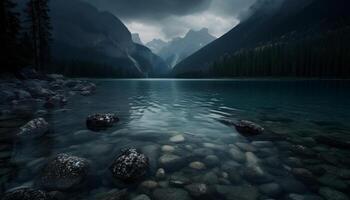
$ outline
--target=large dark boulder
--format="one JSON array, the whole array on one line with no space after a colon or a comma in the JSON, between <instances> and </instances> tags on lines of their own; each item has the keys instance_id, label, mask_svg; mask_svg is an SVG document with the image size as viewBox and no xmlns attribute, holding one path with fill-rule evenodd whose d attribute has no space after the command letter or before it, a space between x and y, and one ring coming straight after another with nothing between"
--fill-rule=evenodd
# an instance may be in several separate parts
<instances>
[{"instance_id":1,"label":"large dark boulder","mask_svg":"<svg viewBox=\"0 0 350 200\"><path fill-rule=\"evenodd\" d=\"M86 122L87 128L93 131L97 131L104 130L108 128L113 126L113 124L119 121L119 118L114 114L107 113L105 114L97 114L89 115L87 118Z\"/></svg>"},{"instance_id":2,"label":"large dark boulder","mask_svg":"<svg viewBox=\"0 0 350 200\"><path fill-rule=\"evenodd\" d=\"M241 120L237 122L234 125L237 131L241 134L247 136L252 136L262 134L264 132L264 128L257 124L253 122L245 120Z\"/></svg>"},{"instance_id":3,"label":"large dark boulder","mask_svg":"<svg viewBox=\"0 0 350 200\"><path fill-rule=\"evenodd\" d=\"M89 168L89 161L83 158L78 157L65 154L59 154L50 162L46 166L43 170L41 175L39 179L39 185L44 188L50 190L67 190L75 188L80 186L85 181L88 174Z\"/></svg>"},{"instance_id":4,"label":"large dark boulder","mask_svg":"<svg viewBox=\"0 0 350 200\"><path fill-rule=\"evenodd\" d=\"M33 138L40 137L47 133L49 130L49 126L48 122L44 121L46 120L42 118L38 118L30 121L26 124L24 126L20 127L20 131L17 134L17 136L22 137L29 137Z\"/></svg>"},{"instance_id":5,"label":"large dark boulder","mask_svg":"<svg viewBox=\"0 0 350 200\"><path fill-rule=\"evenodd\" d=\"M50 200L52 199L47 193L43 191L30 188L20 188L6 193L2 199L3 200Z\"/></svg>"},{"instance_id":6,"label":"large dark boulder","mask_svg":"<svg viewBox=\"0 0 350 200\"><path fill-rule=\"evenodd\" d=\"M117 157L113 162L110 168L111 171L114 178L126 182L132 182L137 180L141 178L148 172L149 168L149 161L147 157L143 154L139 153L136 149L131 148L123 151L122 154Z\"/></svg>"}]
</instances>

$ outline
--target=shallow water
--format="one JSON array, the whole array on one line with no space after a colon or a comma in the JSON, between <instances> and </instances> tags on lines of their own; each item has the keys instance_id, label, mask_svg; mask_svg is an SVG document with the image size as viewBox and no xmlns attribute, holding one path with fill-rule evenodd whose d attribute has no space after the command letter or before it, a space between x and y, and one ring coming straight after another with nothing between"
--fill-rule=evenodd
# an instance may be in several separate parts
<instances>
[{"instance_id":1,"label":"shallow water","mask_svg":"<svg viewBox=\"0 0 350 200\"><path fill-rule=\"evenodd\" d=\"M91 174L95 178L86 185L76 191L70 191L65 194L73 199L97 199L96 195L122 186L115 186L107 168L124 147L134 147L150 155L152 170L144 180L155 180L154 172L158 167L158 158L166 153L161 150L162 145L170 145L176 148L170 153L184 157L188 164L171 172L166 171L167 178L161 181L159 187L176 187L166 183L170 176L175 174L189 178L190 182L205 183L212 191L208 198L215 199L285 199L297 199L298 195L316 195L308 198L329 198L337 194L349 197L350 180L349 149L319 144L314 138L320 135L325 135L340 138L344 141L350 141L350 81L278 81L236 80L93 80L97 85L97 93L90 97L75 96L70 98L65 110L50 111L45 117L51 125L53 132L41 139L22 141L14 141L9 150L0 149L2 155L12 155L1 168L1 173L4 190L25 185L32 185L49 158L60 153L67 153L92 160ZM110 129L99 132L86 131L85 122L86 116L98 112L110 112L117 113L121 121ZM233 120L246 119L255 122L266 128L266 137L247 138L241 135L233 128L219 122L223 118ZM220 160L202 170L192 169L187 165L195 160L206 163L205 159L209 154L217 156ZM129 196L146 193L153 199L152 190L143 188L136 183L125 187L129 188ZM257 181L258 177L254 177L246 171L252 164L262 170L268 177L269 181ZM295 167L309 170L314 175L310 179L293 171ZM235 160L229 153L230 149L236 149L245 157L244 161ZM181 133L186 140L180 143L171 142L168 138ZM294 145L301 145L312 152L311 156L296 150ZM233 194L227 191L238 189L248 194ZM271 141L272 143L261 145L255 141ZM328 195L325 188L331 189L334 195ZM206 154L197 153L202 149L207 149ZM343 170L346 175L336 173Z\"/></svg>"}]
</instances>

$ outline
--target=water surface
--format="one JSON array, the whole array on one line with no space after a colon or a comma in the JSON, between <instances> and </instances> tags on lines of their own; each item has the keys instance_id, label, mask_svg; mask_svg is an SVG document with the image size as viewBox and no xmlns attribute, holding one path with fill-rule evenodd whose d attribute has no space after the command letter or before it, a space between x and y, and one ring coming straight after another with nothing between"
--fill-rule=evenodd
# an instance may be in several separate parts
<instances>
[{"instance_id":1,"label":"water surface","mask_svg":"<svg viewBox=\"0 0 350 200\"><path fill-rule=\"evenodd\" d=\"M167 178L174 174L187 177L193 182L205 183L214 190L215 198L240 199L229 194L218 191L217 187L227 186L232 187L249 188L248 192L252 191L257 194L251 197L247 193L247 199L266 199L270 198L281 199L297 195L312 195L316 198L325 197L324 188L349 196L350 173L349 168L349 150L319 143L314 139L320 134L350 140L350 81L308 81L230 80L93 80L97 85L97 93L90 97L72 96L64 110L53 110L45 117L52 126L53 132L40 140L20 142L13 147L9 163L12 167L11 177L4 185L5 189L32 184L47 159L59 153L67 153L92 160L92 173L96 180L79 191L69 193L72 199L93 199L96 195L116 188L107 171L112 160L124 147L135 147L141 151L146 147L155 146L153 167L157 168L157 159L166 153L161 150L162 145L170 145L176 148L171 154L186 157L188 164L194 161L205 162L206 156L213 155L218 157L219 161L203 170L194 170L187 166L172 172L167 172ZM280 136L270 140L273 145L262 146L256 145L255 141L269 141L269 139L244 138L233 128L219 122L223 118L233 120L245 119L256 122L265 128L267 133ZM88 115L98 112L110 112L117 113L121 121L112 128L97 133L86 131L85 120ZM245 171L249 164L248 161L239 162L232 157L229 152L233 147L245 156L253 154L258 160L256 164L272 179L263 182L252 181ZM292 171L296 168L308 169L314 176L313 183ZM293 151L293 145L301 145L315 153L310 157ZM168 138L179 134L185 136L185 141L181 143L172 143ZM129 186L130 196L146 192L135 185ZM278 185L278 191L263 190L268 184ZM196 154L196 149L210 149L206 155ZM337 174L336 170L343 170L349 175L345 176ZM156 180L151 172L144 180ZM164 187L174 187L166 184L167 180L158 181ZM320 178L327 175L332 178L326 182ZM237 180L232 178L232 173L237 174ZM152 197L152 191L148 191L149 196ZM317 172L317 167L323 169Z\"/></svg>"}]
</instances>

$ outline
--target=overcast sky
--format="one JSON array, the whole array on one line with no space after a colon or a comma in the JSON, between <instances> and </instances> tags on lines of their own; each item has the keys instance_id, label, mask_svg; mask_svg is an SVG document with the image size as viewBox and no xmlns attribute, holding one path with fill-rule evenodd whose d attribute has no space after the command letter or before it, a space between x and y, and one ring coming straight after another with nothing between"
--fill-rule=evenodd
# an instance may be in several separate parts
<instances>
[{"instance_id":1,"label":"overcast sky","mask_svg":"<svg viewBox=\"0 0 350 200\"><path fill-rule=\"evenodd\" d=\"M142 41L147 42L155 38L159 38L165 40L169 40L175 37L182 36L190 29L198 30L204 27L209 28L209 32L214 36L219 37L234 27L239 21L238 17L241 12L249 8L249 6L256 0L84 0L89 2L101 10L105 10L109 11L121 19L127 26L132 33L139 33Z\"/></svg>"}]
</instances>

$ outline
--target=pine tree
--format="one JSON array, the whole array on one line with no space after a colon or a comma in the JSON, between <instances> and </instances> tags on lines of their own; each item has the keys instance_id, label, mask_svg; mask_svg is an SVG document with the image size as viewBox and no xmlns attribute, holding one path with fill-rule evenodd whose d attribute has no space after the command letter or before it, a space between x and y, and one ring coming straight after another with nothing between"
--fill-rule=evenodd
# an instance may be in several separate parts
<instances>
[{"instance_id":1,"label":"pine tree","mask_svg":"<svg viewBox=\"0 0 350 200\"><path fill-rule=\"evenodd\" d=\"M18 47L18 43L17 39L20 27L19 19L18 18L19 14L13 11L16 5L12 0L1 0L0 5L0 24L1 58L1 64L6 67L1 67L1 71L12 71L16 69L18 65L17 66L16 59L17 55L16 54Z\"/></svg>"},{"instance_id":2,"label":"pine tree","mask_svg":"<svg viewBox=\"0 0 350 200\"><path fill-rule=\"evenodd\" d=\"M48 0L30 0L27 5L27 12L29 20L29 31L32 38L32 44L34 63L38 70L44 70L44 64L48 64L50 56L50 43L52 35L51 34L51 26L49 14Z\"/></svg>"}]
</instances>

